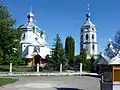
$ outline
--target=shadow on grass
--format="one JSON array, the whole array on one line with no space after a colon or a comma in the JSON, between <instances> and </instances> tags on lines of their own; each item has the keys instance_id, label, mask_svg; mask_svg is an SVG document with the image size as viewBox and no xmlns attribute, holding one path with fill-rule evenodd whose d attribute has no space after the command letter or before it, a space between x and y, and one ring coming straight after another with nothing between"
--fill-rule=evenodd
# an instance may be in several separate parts
<instances>
[{"instance_id":1,"label":"shadow on grass","mask_svg":"<svg viewBox=\"0 0 120 90\"><path fill-rule=\"evenodd\" d=\"M0 68L1 73L2 72L6 72L10 70L5 68L4 68Z\"/></svg>"},{"instance_id":2,"label":"shadow on grass","mask_svg":"<svg viewBox=\"0 0 120 90\"><path fill-rule=\"evenodd\" d=\"M9 72L10 70L6 68L0 68L0 72ZM13 69L12 69L12 71L17 71Z\"/></svg>"},{"instance_id":3,"label":"shadow on grass","mask_svg":"<svg viewBox=\"0 0 120 90\"><path fill-rule=\"evenodd\" d=\"M84 90L86 89L82 89L74 88L55 88L58 90Z\"/></svg>"}]
</instances>

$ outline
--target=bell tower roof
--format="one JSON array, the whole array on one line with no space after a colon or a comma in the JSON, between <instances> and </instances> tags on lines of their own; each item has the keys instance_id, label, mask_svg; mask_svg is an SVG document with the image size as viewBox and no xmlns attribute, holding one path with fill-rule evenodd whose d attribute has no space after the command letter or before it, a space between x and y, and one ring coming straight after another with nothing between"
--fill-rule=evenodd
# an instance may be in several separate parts
<instances>
[{"instance_id":1,"label":"bell tower roof","mask_svg":"<svg viewBox=\"0 0 120 90\"><path fill-rule=\"evenodd\" d=\"M89 5L88 3L88 11L86 15L86 21L83 26L95 26L91 21L91 15Z\"/></svg>"}]
</instances>

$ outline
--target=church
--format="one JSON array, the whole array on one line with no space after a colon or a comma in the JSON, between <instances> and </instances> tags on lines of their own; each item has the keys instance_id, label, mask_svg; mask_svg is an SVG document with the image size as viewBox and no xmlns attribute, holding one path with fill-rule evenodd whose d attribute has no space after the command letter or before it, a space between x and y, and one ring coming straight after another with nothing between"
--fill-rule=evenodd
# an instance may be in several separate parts
<instances>
[{"instance_id":1,"label":"church","mask_svg":"<svg viewBox=\"0 0 120 90\"><path fill-rule=\"evenodd\" d=\"M52 50L50 48L47 43L45 39L46 35L44 31L39 28L35 23L34 17L35 17L31 10L28 14L27 16L28 20L28 22L21 27L22 31L21 38L20 44L21 42L21 49L22 57L23 55L26 59L25 63L27 63L25 64L29 66L33 65L36 65L37 63L42 64L42 62L41 61L45 59L46 55L51 55Z\"/></svg>"},{"instance_id":2,"label":"church","mask_svg":"<svg viewBox=\"0 0 120 90\"><path fill-rule=\"evenodd\" d=\"M83 51L81 50L86 49L87 53L87 58L89 58L95 55L97 55L97 44L98 46L97 40L96 27L91 21L91 15L89 7L88 9L88 13L86 15L86 20L84 24L82 26L80 30L80 51Z\"/></svg>"}]
</instances>

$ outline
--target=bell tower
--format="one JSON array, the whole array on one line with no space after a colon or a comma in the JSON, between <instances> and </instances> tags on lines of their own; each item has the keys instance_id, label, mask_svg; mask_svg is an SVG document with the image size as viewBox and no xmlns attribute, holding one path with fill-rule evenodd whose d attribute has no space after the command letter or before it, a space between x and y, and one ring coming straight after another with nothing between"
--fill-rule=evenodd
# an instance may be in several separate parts
<instances>
[{"instance_id":1,"label":"bell tower","mask_svg":"<svg viewBox=\"0 0 120 90\"><path fill-rule=\"evenodd\" d=\"M91 21L91 15L90 10L88 5L88 11L86 15L86 20L84 24L82 26L80 32L80 51L81 51L85 48L87 51L88 57L90 57L94 55L97 55L97 40L96 27Z\"/></svg>"}]
</instances>

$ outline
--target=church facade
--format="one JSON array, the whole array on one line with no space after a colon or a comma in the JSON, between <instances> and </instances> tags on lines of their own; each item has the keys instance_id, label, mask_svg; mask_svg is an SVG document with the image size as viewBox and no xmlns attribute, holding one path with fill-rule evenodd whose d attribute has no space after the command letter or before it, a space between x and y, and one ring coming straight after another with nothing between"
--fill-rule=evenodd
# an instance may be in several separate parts
<instances>
[{"instance_id":1,"label":"church facade","mask_svg":"<svg viewBox=\"0 0 120 90\"><path fill-rule=\"evenodd\" d=\"M91 21L91 15L89 7L88 9L88 13L86 15L86 20L84 24L82 26L80 30L80 51L83 51L81 50L86 49L87 51L88 56L87 54L88 57L86 58L89 58L94 55L97 55L97 44L98 46L97 40L96 27Z\"/></svg>"},{"instance_id":2,"label":"church facade","mask_svg":"<svg viewBox=\"0 0 120 90\"><path fill-rule=\"evenodd\" d=\"M34 15L31 10L30 13L29 11L27 18L28 16L28 22L20 28L22 29L21 39L20 44L21 42L21 51L22 55L26 58L26 64L29 65L33 65L37 63L41 64L40 63L39 59L40 60L41 59L45 59L46 54L47 55L51 55L51 51L52 51L48 46L48 45L45 39L46 35L44 31L42 30L35 24ZM39 57L37 59L39 60L35 61L35 57Z\"/></svg>"}]
</instances>

